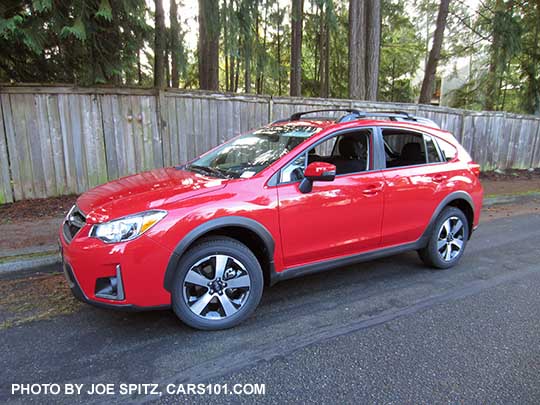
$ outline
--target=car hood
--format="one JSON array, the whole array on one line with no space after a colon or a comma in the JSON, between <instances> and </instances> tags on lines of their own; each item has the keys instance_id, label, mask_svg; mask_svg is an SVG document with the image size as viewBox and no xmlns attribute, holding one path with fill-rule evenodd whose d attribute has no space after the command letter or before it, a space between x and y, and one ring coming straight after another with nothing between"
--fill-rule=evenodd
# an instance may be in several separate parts
<instances>
[{"instance_id":1,"label":"car hood","mask_svg":"<svg viewBox=\"0 0 540 405\"><path fill-rule=\"evenodd\" d=\"M121 178L99 186L84 193L77 199L77 206L86 215L88 223L98 223L143 211L154 209L160 209L175 202L214 190L225 187L227 180L210 177L174 168L163 168Z\"/></svg>"}]
</instances>

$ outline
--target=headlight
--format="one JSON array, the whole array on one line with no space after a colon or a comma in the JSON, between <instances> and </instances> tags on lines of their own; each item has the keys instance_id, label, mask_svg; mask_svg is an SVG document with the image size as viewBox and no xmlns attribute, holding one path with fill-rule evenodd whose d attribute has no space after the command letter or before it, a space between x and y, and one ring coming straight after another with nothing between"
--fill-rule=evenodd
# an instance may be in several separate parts
<instances>
[{"instance_id":1,"label":"headlight","mask_svg":"<svg viewBox=\"0 0 540 405\"><path fill-rule=\"evenodd\" d=\"M154 210L140 213L101 224L95 225L91 228L90 236L95 237L107 243L113 243L129 241L141 235L167 215L166 211L160 211Z\"/></svg>"}]
</instances>

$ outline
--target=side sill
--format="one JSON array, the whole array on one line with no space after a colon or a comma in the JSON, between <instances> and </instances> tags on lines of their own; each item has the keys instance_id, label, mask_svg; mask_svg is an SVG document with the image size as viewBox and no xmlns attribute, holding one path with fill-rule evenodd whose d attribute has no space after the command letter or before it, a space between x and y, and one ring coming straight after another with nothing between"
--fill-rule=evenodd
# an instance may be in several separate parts
<instances>
[{"instance_id":1,"label":"side sill","mask_svg":"<svg viewBox=\"0 0 540 405\"><path fill-rule=\"evenodd\" d=\"M359 263L374 260L379 258L393 255L413 250L418 250L425 246L425 239L422 237L417 241L408 244L362 253L357 255L353 255L311 264L290 268L279 273L272 273L271 285L289 279L317 273L331 269Z\"/></svg>"}]
</instances>

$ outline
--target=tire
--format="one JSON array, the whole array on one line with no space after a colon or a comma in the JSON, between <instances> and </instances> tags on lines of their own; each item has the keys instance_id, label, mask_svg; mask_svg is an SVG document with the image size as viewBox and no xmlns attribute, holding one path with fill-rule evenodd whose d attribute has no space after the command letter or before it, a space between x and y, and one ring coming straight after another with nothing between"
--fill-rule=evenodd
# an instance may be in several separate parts
<instances>
[{"instance_id":1,"label":"tire","mask_svg":"<svg viewBox=\"0 0 540 405\"><path fill-rule=\"evenodd\" d=\"M254 254L245 245L234 239L225 237L212 237L204 240L192 247L182 256L174 277L172 295L172 306L175 313L183 322L194 328L204 330L218 330L230 328L239 324L251 315L259 304L262 294L264 282L261 266Z\"/></svg>"},{"instance_id":2,"label":"tire","mask_svg":"<svg viewBox=\"0 0 540 405\"><path fill-rule=\"evenodd\" d=\"M421 259L427 266L438 269L446 269L452 267L457 264L464 253L469 236L469 228L468 221L464 213L460 209L453 207L446 207L439 215L436 220L432 229L427 246L417 252Z\"/></svg>"}]
</instances>

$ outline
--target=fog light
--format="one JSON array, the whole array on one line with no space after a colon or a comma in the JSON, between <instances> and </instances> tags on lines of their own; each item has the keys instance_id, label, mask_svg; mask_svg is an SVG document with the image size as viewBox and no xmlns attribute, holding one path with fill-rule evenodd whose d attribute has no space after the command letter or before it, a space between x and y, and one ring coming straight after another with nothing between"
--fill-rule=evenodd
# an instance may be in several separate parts
<instances>
[{"instance_id":1,"label":"fog light","mask_svg":"<svg viewBox=\"0 0 540 405\"><path fill-rule=\"evenodd\" d=\"M116 276L110 277L100 278L96 280L95 292L95 296L101 298L112 300L124 300L125 296L124 295L123 284L122 282L120 265L116 265Z\"/></svg>"}]
</instances>

